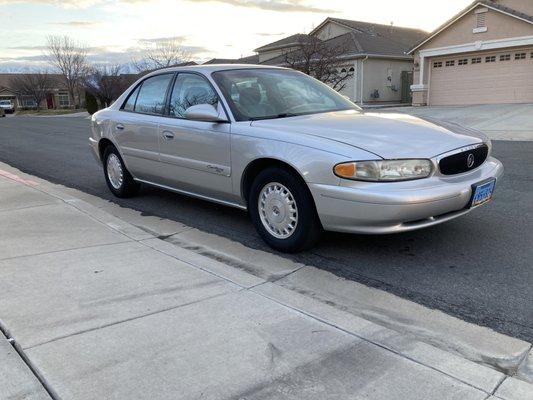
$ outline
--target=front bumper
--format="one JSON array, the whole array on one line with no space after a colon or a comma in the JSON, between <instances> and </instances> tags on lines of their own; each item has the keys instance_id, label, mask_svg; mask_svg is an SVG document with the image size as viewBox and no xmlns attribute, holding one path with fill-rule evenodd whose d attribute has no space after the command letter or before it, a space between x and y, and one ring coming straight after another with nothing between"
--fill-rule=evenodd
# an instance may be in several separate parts
<instances>
[{"instance_id":1,"label":"front bumper","mask_svg":"<svg viewBox=\"0 0 533 400\"><path fill-rule=\"evenodd\" d=\"M484 164L475 170L454 176L435 175L426 179L402 182L382 183L361 182L342 180L339 186L316 184L309 184L322 225L326 230L351 233L382 234L409 231L438 224L468 213L471 209L466 208L472 194L471 185L490 178L499 179L503 174L503 165L497 159L489 157Z\"/></svg>"}]
</instances>

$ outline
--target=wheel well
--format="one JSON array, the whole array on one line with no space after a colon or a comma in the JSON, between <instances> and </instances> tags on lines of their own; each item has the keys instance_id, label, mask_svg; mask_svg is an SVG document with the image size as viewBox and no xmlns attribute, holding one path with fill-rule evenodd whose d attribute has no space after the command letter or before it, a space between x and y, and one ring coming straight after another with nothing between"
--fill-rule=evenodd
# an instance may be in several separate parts
<instances>
[{"instance_id":1,"label":"wheel well","mask_svg":"<svg viewBox=\"0 0 533 400\"><path fill-rule=\"evenodd\" d=\"M241 187L242 195L246 202L248 202L249 192L251 187L254 180L260 172L269 167L278 167L286 170L292 173L301 180L301 181L307 188L307 185L305 181L298 171L293 167L287 163L276 159L268 158L262 158L253 161L247 166L243 174L241 183Z\"/></svg>"},{"instance_id":2,"label":"wheel well","mask_svg":"<svg viewBox=\"0 0 533 400\"><path fill-rule=\"evenodd\" d=\"M103 159L104 153L107 147L110 146L114 146L112 142L108 139L104 138L100 140L98 145L99 149L100 160L104 161Z\"/></svg>"}]
</instances>

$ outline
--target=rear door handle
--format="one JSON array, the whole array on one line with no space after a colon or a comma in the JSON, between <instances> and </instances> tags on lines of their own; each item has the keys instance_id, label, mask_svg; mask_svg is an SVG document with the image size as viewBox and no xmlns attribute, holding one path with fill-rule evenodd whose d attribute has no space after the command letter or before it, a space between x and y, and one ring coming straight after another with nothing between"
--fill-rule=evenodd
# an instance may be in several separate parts
<instances>
[{"instance_id":1,"label":"rear door handle","mask_svg":"<svg viewBox=\"0 0 533 400\"><path fill-rule=\"evenodd\" d=\"M115 127L116 130L124 130L124 125L120 124L117 124Z\"/></svg>"},{"instance_id":2,"label":"rear door handle","mask_svg":"<svg viewBox=\"0 0 533 400\"><path fill-rule=\"evenodd\" d=\"M174 138L174 133L173 133L169 131L163 131L163 135L165 139L170 140Z\"/></svg>"}]
</instances>

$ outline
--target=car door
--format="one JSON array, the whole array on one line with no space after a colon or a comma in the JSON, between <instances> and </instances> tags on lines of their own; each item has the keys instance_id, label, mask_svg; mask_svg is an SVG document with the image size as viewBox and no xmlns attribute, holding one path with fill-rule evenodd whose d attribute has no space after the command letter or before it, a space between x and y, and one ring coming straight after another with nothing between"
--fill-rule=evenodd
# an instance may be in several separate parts
<instances>
[{"instance_id":1,"label":"car door","mask_svg":"<svg viewBox=\"0 0 533 400\"><path fill-rule=\"evenodd\" d=\"M185 110L193 105L204 104L210 104L218 108L223 107L211 83L201 74L186 72L179 72L170 93L169 106L167 118L159 126L161 174L167 185L186 191L222 200L229 200L232 192L231 177L230 146L230 123L217 123L185 119ZM226 112L221 109L222 114Z\"/></svg>"},{"instance_id":2,"label":"car door","mask_svg":"<svg viewBox=\"0 0 533 400\"><path fill-rule=\"evenodd\" d=\"M170 84L174 76L172 72L147 78L133 90L114 120L112 124L113 135L128 169L136 179L151 181L157 181L160 169L159 158L159 147L158 126L161 121Z\"/></svg>"}]
</instances>

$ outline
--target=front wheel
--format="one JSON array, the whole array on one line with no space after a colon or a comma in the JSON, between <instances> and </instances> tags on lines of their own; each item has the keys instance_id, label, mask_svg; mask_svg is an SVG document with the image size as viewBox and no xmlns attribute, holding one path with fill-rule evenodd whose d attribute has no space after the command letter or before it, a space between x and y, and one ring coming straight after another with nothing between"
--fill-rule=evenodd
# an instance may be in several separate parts
<instances>
[{"instance_id":1,"label":"front wheel","mask_svg":"<svg viewBox=\"0 0 533 400\"><path fill-rule=\"evenodd\" d=\"M319 240L322 230L316 211L312 197L304 182L294 174L284 169L276 167L272 167L262 171L255 179L252 185L249 196L249 210L252 221L263 240L271 247L282 252L293 253L311 248Z\"/></svg>"},{"instance_id":2,"label":"front wheel","mask_svg":"<svg viewBox=\"0 0 533 400\"><path fill-rule=\"evenodd\" d=\"M136 194L140 187L139 183L135 182L133 178L127 169L118 151L115 147L110 145L105 150L103 160L105 178L109 188L114 195L120 198L130 197Z\"/></svg>"}]
</instances>

